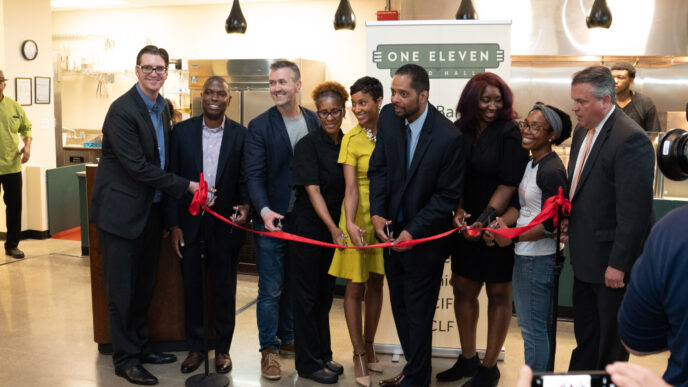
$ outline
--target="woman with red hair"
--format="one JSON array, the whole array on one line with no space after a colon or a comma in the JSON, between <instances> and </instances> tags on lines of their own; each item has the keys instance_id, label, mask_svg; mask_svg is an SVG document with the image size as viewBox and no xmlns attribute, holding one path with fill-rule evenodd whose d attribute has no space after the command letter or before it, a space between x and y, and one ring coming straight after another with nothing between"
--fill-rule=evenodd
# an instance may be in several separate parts
<instances>
[{"instance_id":1,"label":"woman with red hair","mask_svg":"<svg viewBox=\"0 0 688 387\"><path fill-rule=\"evenodd\" d=\"M457 108L460 118L454 123L463 134L467 168L463 195L458 204L454 220L457 226L469 224L471 229L487 226L505 211L513 199L528 159L528 152L521 147L521 136L518 125L512 120L518 116L513 109L513 95L508 85L496 74L485 72L472 77L463 90ZM472 237L464 231L456 240L452 254L452 279L455 301L455 310L461 343L462 353L453 367L436 375L439 381L452 381L467 377L473 378L463 386L496 386L500 376L496 363L509 327L511 315L511 284L514 255L513 247L487 246L482 239L482 232ZM476 353L476 335L479 307L478 298L484 282L488 298L488 334L486 351L482 365Z\"/></svg>"}]
</instances>

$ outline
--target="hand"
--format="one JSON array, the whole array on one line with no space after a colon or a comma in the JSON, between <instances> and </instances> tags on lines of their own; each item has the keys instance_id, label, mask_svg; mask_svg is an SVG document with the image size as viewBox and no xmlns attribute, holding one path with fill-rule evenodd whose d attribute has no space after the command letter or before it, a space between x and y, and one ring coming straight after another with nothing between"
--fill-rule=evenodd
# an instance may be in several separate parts
<instances>
[{"instance_id":1,"label":"hand","mask_svg":"<svg viewBox=\"0 0 688 387\"><path fill-rule=\"evenodd\" d=\"M198 182L190 181L187 190L193 194L197 191L199 187L199 183Z\"/></svg>"},{"instance_id":2,"label":"hand","mask_svg":"<svg viewBox=\"0 0 688 387\"><path fill-rule=\"evenodd\" d=\"M470 235L467 230L474 229L478 229L483 227L482 223L476 221L466 229L465 229L461 232L465 239L472 241L477 241L481 239L482 233L483 232L478 232L478 233L474 235Z\"/></svg>"},{"instance_id":3,"label":"hand","mask_svg":"<svg viewBox=\"0 0 688 387\"><path fill-rule=\"evenodd\" d=\"M485 243L488 247L493 247L495 244L495 240L496 234L493 233L489 231L484 231L482 234L482 238ZM489 226L492 227L492 225ZM493 224L495 223L494 221Z\"/></svg>"},{"instance_id":4,"label":"hand","mask_svg":"<svg viewBox=\"0 0 688 387\"><path fill-rule=\"evenodd\" d=\"M394 247L399 243L404 241L408 241L413 239L413 236L408 232L409 231L403 230L400 234L398 238L392 240L392 245L391 249L397 252L403 252L412 249L412 246L402 247Z\"/></svg>"},{"instance_id":5,"label":"hand","mask_svg":"<svg viewBox=\"0 0 688 387\"><path fill-rule=\"evenodd\" d=\"M510 245L514 242L510 239L505 238L497 234L491 233L490 234L494 235L494 240L497 245L501 247L505 247ZM497 217L496 220L497 225L499 229L504 229L508 228L507 226L501 217Z\"/></svg>"},{"instance_id":6,"label":"hand","mask_svg":"<svg viewBox=\"0 0 688 387\"><path fill-rule=\"evenodd\" d=\"M273 225L275 220L280 220L284 219L284 216L277 213L271 210L270 210L262 217L263 219L264 225L267 230L271 232L277 231L281 231L281 224L277 226Z\"/></svg>"},{"instance_id":7,"label":"hand","mask_svg":"<svg viewBox=\"0 0 688 387\"><path fill-rule=\"evenodd\" d=\"M519 372L516 387L531 387L532 383L533 374L531 369L528 365L524 365L520 368Z\"/></svg>"},{"instance_id":8,"label":"hand","mask_svg":"<svg viewBox=\"0 0 688 387\"><path fill-rule=\"evenodd\" d=\"M387 232L387 228L391 225L392 221L387 220L377 215L372 215L371 220L376 232L376 234L381 241L386 242L392 239L393 233L391 233L388 239Z\"/></svg>"},{"instance_id":9,"label":"hand","mask_svg":"<svg viewBox=\"0 0 688 387\"><path fill-rule=\"evenodd\" d=\"M453 223L456 227L460 228L466 226L467 226L465 220L471 217L471 215L465 212L463 209L459 208L455 213L454 217L453 218Z\"/></svg>"},{"instance_id":10,"label":"hand","mask_svg":"<svg viewBox=\"0 0 688 387\"><path fill-rule=\"evenodd\" d=\"M206 203L206 207L212 207L214 204L216 200L217 196L216 194L217 190L214 188L208 188L208 192L213 194L210 199L208 199Z\"/></svg>"},{"instance_id":11,"label":"hand","mask_svg":"<svg viewBox=\"0 0 688 387\"><path fill-rule=\"evenodd\" d=\"M640 365L626 362L616 362L606 366L606 370L610 375L613 383L619 387L670 387L661 377L650 370Z\"/></svg>"},{"instance_id":12,"label":"hand","mask_svg":"<svg viewBox=\"0 0 688 387\"><path fill-rule=\"evenodd\" d=\"M330 231L333 243L342 246L346 246L346 242L345 238L347 237L345 233L342 230L335 226L336 227L332 227L329 231Z\"/></svg>"},{"instance_id":13,"label":"hand","mask_svg":"<svg viewBox=\"0 0 688 387\"><path fill-rule=\"evenodd\" d=\"M560 242L563 243L567 243L569 239L568 228L569 222L568 218L566 218L561 220L561 229Z\"/></svg>"},{"instance_id":14,"label":"hand","mask_svg":"<svg viewBox=\"0 0 688 387\"><path fill-rule=\"evenodd\" d=\"M354 245L359 247L366 246L367 244L363 237L366 232L367 231L355 224L347 222L347 226L346 226L348 234L349 234L349 238Z\"/></svg>"},{"instance_id":15,"label":"hand","mask_svg":"<svg viewBox=\"0 0 688 387\"><path fill-rule=\"evenodd\" d=\"M249 205L247 204L245 205L241 205L233 206L233 210L238 211L238 216L232 215L231 218L232 221L237 224L244 224L248 221Z\"/></svg>"},{"instance_id":16,"label":"hand","mask_svg":"<svg viewBox=\"0 0 688 387\"><path fill-rule=\"evenodd\" d=\"M624 279L625 273L622 271L614 268L610 266L608 266L605 273L605 286L612 288L623 288L625 284L624 283Z\"/></svg>"},{"instance_id":17,"label":"hand","mask_svg":"<svg viewBox=\"0 0 688 387\"><path fill-rule=\"evenodd\" d=\"M181 252L180 247L184 247L185 246L184 242L183 233L180 227L173 227L171 230L172 239L171 239L174 251L180 259L183 259L183 256Z\"/></svg>"},{"instance_id":18,"label":"hand","mask_svg":"<svg viewBox=\"0 0 688 387\"><path fill-rule=\"evenodd\" d=\"M22 164L27 163L30 157L30 147L28 146L24 146L21 150L20 152L21 156L21 162Z\"/></svg>"}]
</instances>

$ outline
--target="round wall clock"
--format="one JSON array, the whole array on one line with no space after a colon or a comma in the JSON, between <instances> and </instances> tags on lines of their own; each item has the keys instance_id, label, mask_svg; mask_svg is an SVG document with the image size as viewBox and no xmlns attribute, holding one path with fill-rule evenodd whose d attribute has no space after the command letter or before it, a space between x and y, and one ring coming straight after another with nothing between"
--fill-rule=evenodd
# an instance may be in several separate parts
<instances>
[{"instance_id":1,"label":"round wall clock","mask_svg":"<svg viewBox=\"0 0 688 387\"><path fill-rule=\"evenodd\" d=\"M36 42L33 40L25 40L22 44L22 53L23 57L27 60L33 60L37 57L38 49Z\"/></svg>"}]
</instances>

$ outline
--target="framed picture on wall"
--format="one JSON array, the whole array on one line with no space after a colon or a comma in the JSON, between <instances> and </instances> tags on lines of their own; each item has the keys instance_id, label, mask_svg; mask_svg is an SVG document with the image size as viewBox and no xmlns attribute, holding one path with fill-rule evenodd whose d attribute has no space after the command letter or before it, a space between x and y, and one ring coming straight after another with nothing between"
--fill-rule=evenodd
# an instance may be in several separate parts
<instances>
[{"instance_id":1,"label":"framed picture on wall","mask_svg":"<svg viewBox=\"0 0 688 387\"><path fill-rule=\"evenodd\" d=\"M41 77L35 76L35 104L50 104L51 99L50 95L51 95L51 77Z\"/></svg>"},{"instance_id":2,"label":"framed picture on wall","mask_svg":"<svg viewBox=\"0 0 688 387\"><path fill-rule=\"evenodd\" d=\"M21 105L25 106L32 105L32 100L33 96L32 91L32 78L15 78L15 100Z\"/></svg>"}]
</instances>

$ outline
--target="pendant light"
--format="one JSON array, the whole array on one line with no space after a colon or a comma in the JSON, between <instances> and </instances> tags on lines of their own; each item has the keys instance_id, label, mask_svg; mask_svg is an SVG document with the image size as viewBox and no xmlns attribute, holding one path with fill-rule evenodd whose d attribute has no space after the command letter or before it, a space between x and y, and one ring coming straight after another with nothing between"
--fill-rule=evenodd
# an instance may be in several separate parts
<instances>
[{"instance_id":1,"label":"pendant light","mask_svg":"<svg viewBox=\"0 0 688 387\"><path fill-rule=\"evenodd\" d=\"M612 21L612 15L610 10L607 4L606 0L595 0L590 12L590 15L586 18L587 28L603 28L607 29L611 27Z\"/></svg>"},{"instance_id":2,"label":"pendant light","mask_svg":"<svg viewBox=\"0 0 688 387\"><path fill-rule=\"evenodd\" d=\"M474 20L478 19L478 15L474 7L472 0L462 0L455 16L456 20Z\"/></svg>"},{"instance_id":3,"label":"pendant light","mask_svg":"<svg viewBox=\"0 0 688 387\"><path fill-rule=\"evenodd\" d=\"M348 0L340 0L339 5L335 14L334 23L334 29L337 30L347 29L350 30L354 30L356 25L355 15Z\"/></svg>"},{"instance_id":4,"label":"pendant light","mask_svg":"<svg viewBox=\"0 0 688 387\"><path fill-rule=\"evenodd\" d=\"M247 23L245 18L242 12L240 7L239 0L233 0L233 4L229 15L225 23L225 29L228 34L233 33L238 33L245 34L247 27Z\"/></svg>"}]
</instances>

